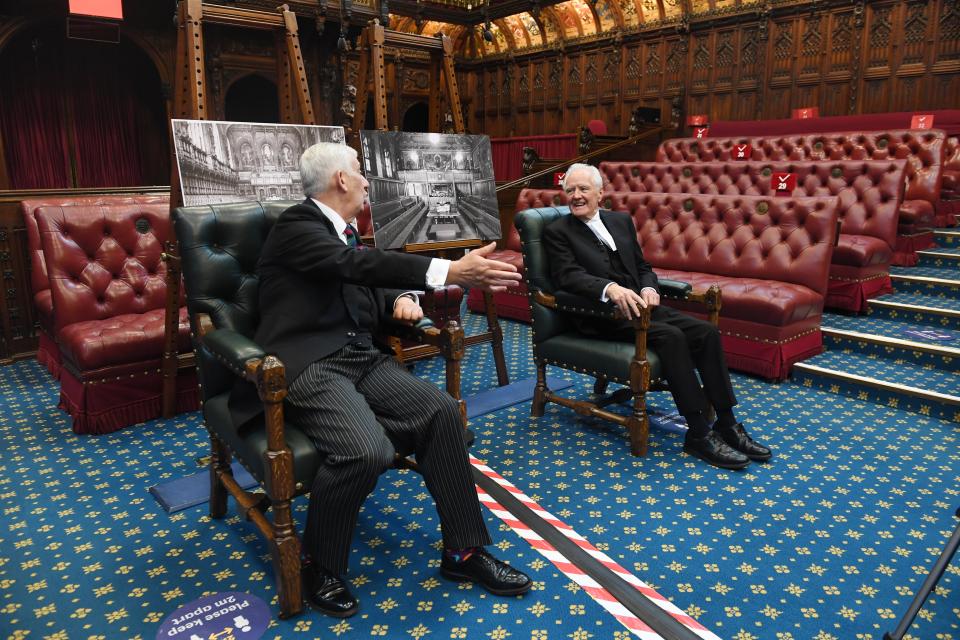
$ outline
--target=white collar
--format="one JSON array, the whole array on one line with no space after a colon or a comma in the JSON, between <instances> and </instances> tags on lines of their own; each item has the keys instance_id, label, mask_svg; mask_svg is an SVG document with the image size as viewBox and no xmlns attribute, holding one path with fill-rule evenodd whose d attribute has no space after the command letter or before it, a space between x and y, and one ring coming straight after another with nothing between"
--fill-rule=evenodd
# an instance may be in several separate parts
<instances>
[{"instance_id":1,"label":"white collar","mask_svg":"<svg viewBox=\"0 0 960 640\"><path fill-rule=\"evenodd\" d=\"M318 207L324 215L334 226L338 238L346 244L348 244L344 232L347 227L347 222L333 209L327 205L315 199L310 198Z\"/></svg>"}]
</instances>

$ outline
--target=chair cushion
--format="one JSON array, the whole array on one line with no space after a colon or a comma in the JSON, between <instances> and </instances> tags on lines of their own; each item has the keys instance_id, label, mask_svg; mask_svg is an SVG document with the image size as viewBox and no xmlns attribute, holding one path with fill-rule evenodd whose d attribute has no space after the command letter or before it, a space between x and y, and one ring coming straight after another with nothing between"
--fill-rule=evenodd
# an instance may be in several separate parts
<instances>
[{"instance_id":1,"label":"chair cushion","mask_svg":"<svg viewBox=\"0 0 960 640\"><path fill-rule=\"evenodd\" d=\"M693 285L695 290L704 290L713 284L718 284L722 290L721 317L737 319L777 326L785 326L820 314L823 308L824 298L822 294L815 292L803 285L777 281L751 278L719 276L712 274L655 268L657 275L661 277L685 281Z\"/></svg>"},{"instance_id":2,"label":"chair cushion","mask_svg":"<svg viewBox=\"0 0 960 640\"><path fill-rule=\"evenodd\" d=\"M892 258L892 249L887 243L876 237L852 234L841 234L837 245L834 249L832 263L858 267L889 263Z\"/></svg>"},{"instance_id":3,"label":"chair cushion","mask_svg":"<svg viewBox=\"0 0 960 640\"><path fill-rule=\"evenodd\" d=\"M577 370L592 375L602 375L623 384L628 384L630 379L630 365L635 352L635 345L630 343L589 338L576 331L561 333L535 345L536 357L565 368ZM650 364L650 380L654 380L660 377L660 362L656 354L648 348L647 359Z\"/></svg>"},{"instance_id":4,"label":"chair cushion","mask_svg":"<svg viewBox=\"0 0 960 640\"><path fill-rule=\"evenodd\" d=\"M233 423L228 405L229 391L207 398L203 404L204 419L208 429L216 429L215 434L221 438L258 481L263 482L264 474L263 456L267 449L267 437L263 415L247 423L239 432L232 428ZM321 454L314 445L311 439L294 424L285 421L284 429L285 441L293 453L294 481L298 494L309 491L320 462ZM231 425L228 429L225 425Z\"/></svg>"},{"instance_id":5,"label":"chair cushion","mask_svg":"<svg viewBox=\"0 0 960 640\"><path fill-rule=\"evenodd\" d=\"M126 314L99 320L90 320L73 323L61 329L57 336L64 358L82 372L105 367L156 359L160 357L164 348L164 323L165 309L159 308L140 314ZM178 349L181 353L191 351L190 330L186 307L180 307Z\"/></svg>"}]
</instances>

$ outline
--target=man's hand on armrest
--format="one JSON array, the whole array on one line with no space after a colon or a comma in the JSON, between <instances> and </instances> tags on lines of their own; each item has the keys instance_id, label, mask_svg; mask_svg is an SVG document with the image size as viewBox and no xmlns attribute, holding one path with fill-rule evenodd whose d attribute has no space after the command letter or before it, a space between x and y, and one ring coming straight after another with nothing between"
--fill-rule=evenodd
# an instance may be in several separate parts
<instances>
[{"instance_id":1,"label":"man's hand on armrest","mask_svg":"<svg viewBox=\"0 0 960 640\"><path fill-rule=\"evenodd\" d=\"M410 297L405 295L397 298L394 304L393 315L394 319L402 322L415 323L422 319L424 315L422 309L418 303Z\"/></svg>"},{"instance_id":2,"label":"man's hand on armrest","mask_svg":"<svg viewBox=\"0 0 960 640\"><path fill-rule=\"evenodd\" d=\"M619 308L624 317L628 319L633 319L639 317L640 309L651 306L649 294L645 297L630 289L614 283L607 287L606 294L609 300ZM656 291L650 288L645 288L642 293L652 293L657 299L653 304L659 304L659 296Z\"/></svg>"},{"instance_id":3,"label":"man's hand on armrest","mask_svg":"<svg viewBox=\"0 0 960 640\"><path fill-rule=\"evenodd\" d=\"M518 284L521 278L515 266L508 263L486 258L496 247L496 243L491 243L483 247L473 250L463 257L450 263L445 284L455 284L467 287L476 287L492 292L501 292Z\"/></svg>"}]
</instances>

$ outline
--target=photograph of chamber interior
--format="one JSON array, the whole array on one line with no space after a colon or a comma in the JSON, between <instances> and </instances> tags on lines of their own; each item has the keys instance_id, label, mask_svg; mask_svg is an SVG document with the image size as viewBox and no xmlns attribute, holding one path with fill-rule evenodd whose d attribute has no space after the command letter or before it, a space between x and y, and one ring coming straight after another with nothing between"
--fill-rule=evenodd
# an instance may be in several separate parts
<instances>
[{"instance_id":1,"label":"photograph of chamber interior","mask_svg":"<svg viewBox=\"0 0 960 640\"><path fill-rule=\"evenodd\" d=\"M183 199L186 206L248 201L301 200L303 196L299 167L300 156L306 148L319 142L345 143L344 128L337 126L326 126L190 120L173 119L172 123L176 157L180 174Z\"/></svg>"},{"instance_id":2,"label":"photograph of chamber interior","mask_svg":"<svg viewBox=\"0 0 960 640\"><path fill-rule=\"evenodd\" d=\"M369 185L369 195L376 246L391 249L414 244L476 239L483 240L497 240L501 236L489 137L480 135L361 131L362 166Z\"/></svg>"}]
</instances>

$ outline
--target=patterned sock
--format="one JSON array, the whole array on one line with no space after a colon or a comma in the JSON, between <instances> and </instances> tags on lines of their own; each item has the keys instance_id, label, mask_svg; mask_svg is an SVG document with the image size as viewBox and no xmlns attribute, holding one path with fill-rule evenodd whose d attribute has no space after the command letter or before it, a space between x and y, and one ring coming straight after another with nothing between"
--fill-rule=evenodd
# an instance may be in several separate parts
<instances>
[{"instance_id":1,"label":"patterned sock","mask_svg":"<svg viewBox=\"0 0 960 640\"><path fill-rule=\"evenodd\" d=\"M461 549L454 549L446 548L444 551L444 556L455 563L462 563L469 559L475 552L479 550L479 547L469 547Z\"/></svg>"}]
</instances>

